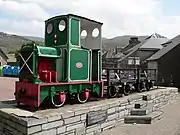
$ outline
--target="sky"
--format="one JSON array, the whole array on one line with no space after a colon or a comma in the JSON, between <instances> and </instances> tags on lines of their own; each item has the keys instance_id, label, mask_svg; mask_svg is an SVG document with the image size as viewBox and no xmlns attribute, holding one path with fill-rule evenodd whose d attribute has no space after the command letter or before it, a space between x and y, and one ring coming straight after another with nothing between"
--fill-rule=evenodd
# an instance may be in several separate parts
<instances>
[{"instance_id":1,"label":"sky","mask_svg":"<svg viewBox=\"0 0 180 135\"><path fill-rule=\"evenodd\" d=\"M160 34L169 38L172 38L180 34L180 12L178 9L180 2L179 0L0 0L0 31L12 34L15 34L27 36L33 36L44 37L44 31L45 27L44 25L44 21L53 16L71 13L86 17L103 23L102 30L102 36L108 38L112 38L116 36L129 35L150 35L154 33Z\"/></svg>"}]
</instances>

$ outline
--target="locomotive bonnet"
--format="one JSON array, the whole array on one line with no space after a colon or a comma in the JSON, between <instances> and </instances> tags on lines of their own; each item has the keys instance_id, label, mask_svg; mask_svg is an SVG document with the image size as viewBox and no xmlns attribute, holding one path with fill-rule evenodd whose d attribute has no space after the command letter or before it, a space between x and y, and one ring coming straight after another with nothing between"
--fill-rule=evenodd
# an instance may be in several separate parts
<instances>
[{"instance_id":1,"label":"locomotive bonnet","mask_svg":"<svg viewBox=\"0 0 180 135\"><path fill-rule=\"evenodd\" d=\"M46 102L50 103L56 107L63 106L66 100L72 99L68 97L76 97L79 102L83 103L87 102L90 96L103 97L104 85L101 76L102 65L101 54L102 53L101 32L102 23L83 17L71 14L66 15L62 15L53 17L45 21L45 46L33 45L23 45L20 50L19 57L20 55L20 62L19 81L16 82L15 86L15 99L18 104L23 103L30 106L35 107L39 107L42 103Z\"/></svg>"}]
</instances>

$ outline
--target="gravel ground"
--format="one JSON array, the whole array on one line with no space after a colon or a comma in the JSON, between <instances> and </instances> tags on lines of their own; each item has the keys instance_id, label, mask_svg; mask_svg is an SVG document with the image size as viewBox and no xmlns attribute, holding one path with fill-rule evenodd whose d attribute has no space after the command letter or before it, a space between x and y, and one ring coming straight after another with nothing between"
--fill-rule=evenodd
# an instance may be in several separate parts
<instances>
[{"instance_id":1,"label":"gravel ground","mask_svg":"<svg viewBox=\"0 0 180 135\"><path fill-rule=\"evenodd\" d=\"M172 104L162 109L163 113L163 118L160 120L155 122L155 123L147 125L134 125L130 124L124 125L126 124L119 125L116 127L110 130L105 131L100 135L180 135L180 98L179 98L178 102Z\"/></svg>"},{"instance_id":2,"label":"gravel ground","mask_svg":"<svg viewBox=\"0 0 180 135\"><path fill-rule=\"evenodd\" d=\"M4 77L0 77L0 101L3 100L10 99L14 99L14 95L15 85L15 81L19 80L16 78Z\"/></svg>"}]
</instances>

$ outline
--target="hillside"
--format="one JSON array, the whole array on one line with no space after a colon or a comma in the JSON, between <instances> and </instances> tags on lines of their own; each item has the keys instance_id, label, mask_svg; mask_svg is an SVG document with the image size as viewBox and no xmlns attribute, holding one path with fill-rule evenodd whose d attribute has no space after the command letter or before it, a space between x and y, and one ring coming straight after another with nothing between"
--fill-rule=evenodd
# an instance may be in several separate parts
<instances>
[{"instance_id":1,"label":"hillside","mask_svg":"<svg viewBox=\"0 0 180 135\"><path fill-rule=\"evenodd\" d=\"M22 44L34 41L39 43L43 44L44 40L44 38L38 37L29 36L25 36L13 35L2 32L0 32L0 45L1 49L7 53L10 51L14 51L20 48ZM103 48L106 49L111 48L115 48L116 46L121 47L123 47L128 44L130 36L131 37L135 35L126 35L124 36L119 36L111 39L103 38L102 42L103 44ZM138 36L140 41L141 40L142 40L146 38L148 36Z\"/></svg>"},{"instance_id":2,"label":"hillside","mask_svg":"<svg viewBox=\"0 0 180 135\"><path fill-rule=\"evenodd\" d=\"M25 38L17 35L13 35L1 32L0 33L0 46L2 50L6 53L10 51L14 51L18 48L20 48L22 44L27 43L32 41L30 40Z\"/></svg>"},{"instance_id":3,"label":"hillside","mask_svg":"<svg viewBox=\"0 0 180 135\"><path fill-rule=\"evenodd\" d=\"M103 36L102 41L103 47L104 49L115 48L116 46L121 47L122 47L126 46L129 42L130 37L134 37L136 35L126 35L122 36L118 36L114 38L111 39L105 38ZM45 38L37 37L31 37L27 36L26 38L24 35L25 38L36 41L42 41L43 43L44 39ZM148 37L148 35L146 36L137 36L140 41L141 41Z\"/></svg>"},{"instance_id":4,"label":"hillside","mask_svg":"<svg viewBox=\"0 0 180 135\"><path fill-rule=\"evenodd\" d=\"M130 37L134 37L136 35L126 35L122 36L119 36L111 39L107 39L103 40L103 47L106 48L115 48L117 46L118 47L122 47L126 46L129 42ZM149 36L137 36L140 41L141 41L148 37Z\"/></svg>"},{"instance_id":5,"label":"hillside","mask_svg":"<svg viewBox=\"0 0 180 135\"><path fill-rule=\"evenodd\" d=\"M39 37L27 36L22 36L25 38L31 40L40 42L44 42L44 38Z\"/></svg>"}]
</instances>

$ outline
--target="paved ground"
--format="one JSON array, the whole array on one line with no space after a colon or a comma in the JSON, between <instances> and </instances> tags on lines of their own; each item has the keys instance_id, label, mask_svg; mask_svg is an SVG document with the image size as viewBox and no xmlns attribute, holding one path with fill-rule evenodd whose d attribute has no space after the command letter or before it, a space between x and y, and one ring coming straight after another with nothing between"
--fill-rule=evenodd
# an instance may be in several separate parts
<instances>
[{"instance_id":1,"label":"paved ground","mask_svg":"<svg viewBox=\"0 0 180 135\"><path fill-rule=\"evenodd\" d=\"M19 80L16 78L2 77L0 77L0 101L3 100L9 99L13 99L14 97L13 93L14 95L14 91L15 89L14 90L15 82L15 81Z\"/></svg>"},{"instance_id":2,"label":"paved ground","mask_svg":"<svg viewBox=\"0 0 180 135\"><path fill-rule=\"evenodd\" d=\"M164 108L161 110L164 112L163 117L162 119L158 121L153 124L149 125L134 125L130 124L126 125L120 125L110 130L104 132L102 135L180 135L180 97L178 102Z\"/></svg>"}]
</instances>

